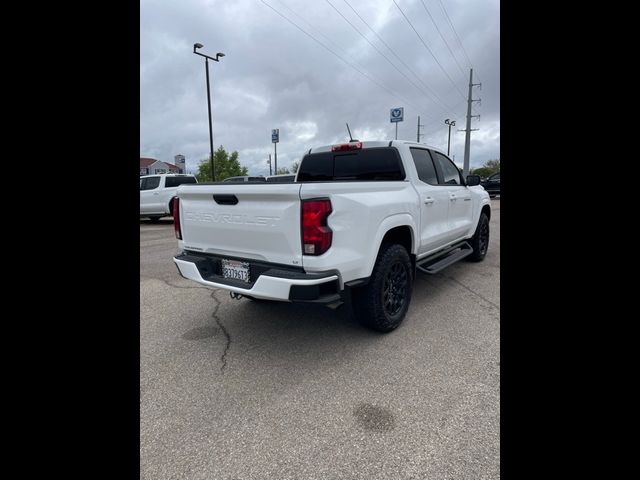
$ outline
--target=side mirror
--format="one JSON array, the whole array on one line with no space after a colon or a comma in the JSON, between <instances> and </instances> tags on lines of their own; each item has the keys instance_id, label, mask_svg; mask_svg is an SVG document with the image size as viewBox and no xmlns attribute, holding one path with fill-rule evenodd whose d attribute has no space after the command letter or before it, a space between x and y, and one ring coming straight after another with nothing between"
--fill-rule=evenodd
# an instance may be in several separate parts
<instances>
[{"instance_id":1,"label":"side mirror","mask_svg":"<svg viewBox=\"0 0 640 480\"><path fill-rule=\"evenodd\" d=\"M467 186L475 186L480 184L481 180L479 175L467 175L466 180Z\"/></svg>"}]
</instances>

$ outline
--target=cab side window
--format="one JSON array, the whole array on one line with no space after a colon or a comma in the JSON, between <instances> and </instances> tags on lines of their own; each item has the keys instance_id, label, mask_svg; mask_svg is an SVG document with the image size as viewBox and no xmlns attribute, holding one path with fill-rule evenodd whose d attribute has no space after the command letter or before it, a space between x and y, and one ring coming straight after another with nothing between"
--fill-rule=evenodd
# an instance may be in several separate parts
<instances>
[{"instance_id":1,"label":"cab side window","mask_svg":"<svg viewBox=\"0 0 640 480\"><path fill-rule=\"evenodd\" d=\"M159 185L160 181L160 177L148 177L143 179L142 179L140 183L140 190L149 190L156 189Z\"/></svg>"},{"instance_id":2,"label":"cab side window","mask_svg":"<svg viewBox=\"0 0 640 480\"><path fill-rule=\"evenodd\" d=\"M445 156L438 152L432 151L436 166L441 178L440 184L449 185L463 185L460 172L453 162Z\"/></svg>"},{"instance_id":3,"label":"cab side window","mask_svg":"<svg viewBox=\"0 0 640 480\"><path fill-rule=\"evenodd\" d=\"M415 164L419 179L424 182L431 185L438 185L438 180L433 160L428 150L417 148L410 148L414 163Z\"/></svg>"}]
</instances>

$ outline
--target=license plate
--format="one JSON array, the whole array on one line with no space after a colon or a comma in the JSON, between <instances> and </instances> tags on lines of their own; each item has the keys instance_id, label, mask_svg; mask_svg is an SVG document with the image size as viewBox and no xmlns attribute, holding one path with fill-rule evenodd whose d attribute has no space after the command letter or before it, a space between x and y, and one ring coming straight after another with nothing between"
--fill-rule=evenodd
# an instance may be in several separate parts
<instances>
[{"instance_id":1,"label":"license plate","mask_svg":"<svg viewBox=\"0 0 640 480\"><path fill-rule=\"evenodd\" d=\"M225 278L243 281L249 283L249 262L244 262L232 260L222 259L221 261L223 278Z\"/></svg>"}]
</instances>

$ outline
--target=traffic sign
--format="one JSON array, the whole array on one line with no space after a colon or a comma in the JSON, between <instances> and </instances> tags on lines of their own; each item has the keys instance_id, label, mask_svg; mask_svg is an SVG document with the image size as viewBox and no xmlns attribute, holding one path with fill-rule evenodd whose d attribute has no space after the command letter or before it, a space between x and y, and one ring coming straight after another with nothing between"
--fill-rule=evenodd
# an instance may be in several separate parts
<instances>
[{"instance_id":1,"label":"traffic sign","mask_svg":"<svg viewBox=\"0 0 640 480\"><path fill-rule=\"evenodd\" d=\"M390 111L390 122L392 123L399 122L403 121L403 115L404 111L403 107L400 107L396 108L392 108Z\"/></svg>"},{"instance_id":2,"label":"traffic sign","mask_svg":"<svg viewBox=\"0 0 640 480\"><path fill-rule=\"evenodd\" d=\"M279 141L279 129L272 129L272 143L278 143Z\"/></svg>"}]
</instances>

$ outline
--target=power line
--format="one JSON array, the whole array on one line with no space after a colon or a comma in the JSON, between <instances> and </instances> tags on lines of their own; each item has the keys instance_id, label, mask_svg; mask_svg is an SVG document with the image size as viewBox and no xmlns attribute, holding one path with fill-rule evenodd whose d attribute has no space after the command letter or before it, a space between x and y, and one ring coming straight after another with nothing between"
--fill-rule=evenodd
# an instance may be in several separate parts
<instances>
[{"instance_id":1,"label":"power line","mask_svg":"<svg viewBox=\"0 0 640 480\"><path fill-rule=\"evenodd\" d=\"M438 0L441 7L453 32L454 32L456 38L468 62L470 68L474 67L471 61L453 24L442 1L443 0ZM480 80L479 74L478 76L478 80Z\"/></svg>"},{"instance_id":2,"label":"power line","mask_svg":"<svg viewBox=\"0 0 640 480\"><path fill-rule=\"evenodd\" d=\"M334 46L338 50L340 50L343 54L348 55L348 51L339 45L334 42L328 37L322 33L322 31L310 23L292 9L286 5L280 0L276 0L276 1L304 23L313 30L314 30L323 38L330 44Z\"/></svg>"},{"instance_id":3,"label":"power line","mask_svg":"<svg viewBox=\"0 0 640 480\"><path fill-rule=\"evenodd\" d=\"M433 17L425 4L424 0L420 0L426 12L430 18L436 29L438 33L443 40L464 78L465 72L464 71L458 62L455 56L446 39L443 35Z\"/></svg>"},{"instance_id":4,"label":"power line","mask_svg":"<svg viewBox=\"0 0 640 480\"><path fill-rule=\"evenodd\" d=\"M405 19L409 24L420 40L424 46L428 51L434 59L440 68L454 86L463 99L465 97L456 84L449 75L444 68L440 63L434 54L417 31L404 12L401 8L397 3L396 0L392 0Z\"/></svg>"},{"instance_id":5,"label":"power line","mask_svg":"<svg viewBox=\"0 0 640 480\"><path fill-rule=\"evenodd\" d=\"M312 39L343 62L355 70L369 80L395 97L419 110L413 103L405 99L377 81L374 77L359 69L350 62L346 60L312 35L306 31L290 19L284 15L272 6L263 0L260 1L267 6L280 16L293 25L303 33Z\"/></svg>"},{"instance_id":6,"label":"power line","mask_svg":"<svg viewBox=\"0 0 640 480\"><path fill-rule=\"evenodd\" d=\"M351 5L347 0L343 0L356 15L367 27L385 46L405 68L410 71L423 86L432 94L434 98L440 105L446 111L450 110L450 107L446 105L434 91L413 71L381 37Z\"/></svg>"},{"instance_id":7,"label":"power line","mask_svg":"<svg viewBox=\"0 0 640 480\"><path fill-rule=\"evenodd\" d=\"M461 105L467 102L467 99L463 99L455 105L450 113L454 113L452 112ZM423 125L426 127L435 124L436 122L439 123L443 120L439 119L438 120L432 121ZM428 133L422 135L430 136L433 135L439 131L441 127L438 128Z\"/></svg>"},{"instance_id":8,"label":"power line","mask_svg":"<svg viewBox=\"0 0 640 480\"><path fill-rule=\"evenodd\" d=\"M431 101L434 101L417 85L403 72L377 47L352 23L329 1L331 0L325 0L353 29L373 47L376 51L378 53L397 71L408 81L421 93ZM434 116L428 115L431 118L435 118Z\"/></svg>"}]
</instances>

